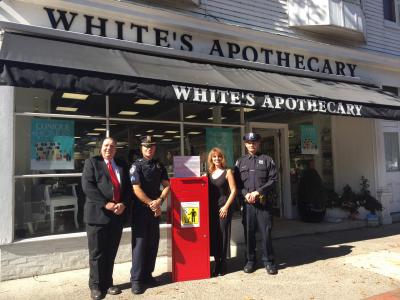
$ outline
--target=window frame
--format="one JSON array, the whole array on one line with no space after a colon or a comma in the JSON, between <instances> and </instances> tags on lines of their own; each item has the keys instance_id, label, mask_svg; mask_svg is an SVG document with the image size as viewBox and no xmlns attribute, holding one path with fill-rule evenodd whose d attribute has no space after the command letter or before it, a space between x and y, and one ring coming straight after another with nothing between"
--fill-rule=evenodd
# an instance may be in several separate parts
<instances>
[{"instance_id":1,"label":"window frame","mask_svg":"<svg viewBox=\"0 0 400 300\"><path fill-rule=\"evenodd\" d=\"M386 141L386 136L390 134L398 138L393 139L396 141L397 139L397 153L394 154L397 155L397 162L399 165L400 157L400 133L395 131L384 131L384 141L385 161L385 169L386 173L399 173L400 171L400 165L396 166L398 167L394 169L388 169L388 158L387 153L388 155Z\"/></svg>"},{"instance_id":2,"label":"window frame","mask_svg":"<svg viewBox=\"0 0 400 300\"><path fill-rule=\"evenodd\" d=\"M383 17L385 24L385 25L394 24L400 25L400 0L383 0L382 4L383 10ZM387 16L386 13L390 13L390 16Z\"/></svg>"}]
</instances>

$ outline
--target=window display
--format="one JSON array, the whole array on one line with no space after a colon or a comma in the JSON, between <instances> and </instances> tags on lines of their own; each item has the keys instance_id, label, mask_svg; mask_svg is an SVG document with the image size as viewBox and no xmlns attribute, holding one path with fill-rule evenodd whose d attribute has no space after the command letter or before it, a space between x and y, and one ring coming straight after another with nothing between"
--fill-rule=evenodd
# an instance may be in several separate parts
<instances>
[{"instance_id":1,"label":"window display","mask_svg":"<svg viewBox=\"0 0 400 300\"><path fill-rule=\"evenodd\" d=\"M85 200L80 181L85 159L99 154L101 140L108 135L117 139L117 156L121 157L131 164L141 156L139 138L149 134L157 141L157 158L165 165L170 177L174 177L173 160L174 156L189 155L200 155L202 159L202 173L206 170L206 160L207 142L222 142L230 155L230 163L233 167L234 160L241 155L240 142L240 129L242 125L227 125L228 120L239 122L239 111L194 104L183 104L166 102L155 99L139 99L128 95L98 96L36 89L16 88L15 97L15 137L15 181L15 235L16 239L55 234L69 233L84 231L83 214L83 205ZM164 202L161 223L167 222L167 203Z\"/></svg>"}]
</instances>

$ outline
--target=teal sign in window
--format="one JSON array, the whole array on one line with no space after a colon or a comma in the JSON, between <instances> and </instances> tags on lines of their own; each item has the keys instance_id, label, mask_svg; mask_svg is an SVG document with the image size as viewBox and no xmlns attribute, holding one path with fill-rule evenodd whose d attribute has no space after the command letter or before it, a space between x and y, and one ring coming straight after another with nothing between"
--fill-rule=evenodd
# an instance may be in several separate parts
<instances>
[{"instance_id":1,"label":"teal sign in window","mask_svg":"<svg viewBox=\"0 0 400 300\"><path fill-rule=\"evenodd\" d=\"M231 128L206 128L206 143L207 155L212 148L217 147L221 149L224 153L229 167L233 167L234 163L233 154L233 132Z\"/></svg>"},{"instance_id":2,"label":"teal sign in window","mask_svg":"<svg viewBox=\"0 0 400 300\"><path fill-rule=\"evenodd\" d=\"M318 154L319 148L318 134L317 127L312 125L302 125L300 126L301 132L301 153L304 154Z\"/></svg>"},{"instance_id":3,"label":"teal sign in window","mask_svg":"<svg viewBox=\"0 0 400 300\"><path fill-rule=\"evenodd\" d=\"M44 170L67 169L74 169L74 121L70 120L33 119L31 123L31 170Z\"/></svg>"}]
</instances>

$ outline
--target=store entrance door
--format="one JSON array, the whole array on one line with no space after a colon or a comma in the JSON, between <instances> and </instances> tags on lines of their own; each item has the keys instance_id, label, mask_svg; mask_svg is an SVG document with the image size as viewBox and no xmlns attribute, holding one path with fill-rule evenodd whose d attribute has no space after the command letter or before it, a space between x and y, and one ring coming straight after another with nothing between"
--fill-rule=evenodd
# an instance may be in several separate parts
<instances>
[{"instance_id":1,"label":"store entrance door","mask_svg":"<svg viewBox=\"0 0 400 300\"><path fill-rule=\"evenodd\" d=\"M294 211L293 213L290 197L290 190L289 153L288 127L288 124L270 123L266 123L250 122L249 127L250 131L261 135L261 147L260 152L271 156L275 162L278 173L278 181L276 185L276 192L273 201L274 205L274 216L283 217L290 219L294 217Z\"/></svg>"},{"instance_id":2,"label":"store entrance door","mask_svg":"<svg viewBox=\"0 0 400 300\"><path fill-rule=\"evenodd\" d=\"M392 123L388 123L384 128L384 138L385 160L385 178L386 186L388 186L391 191L393 196L393 200L388 208L391 213L400 214L400 150L400 126L397 121L396 123Z\"/></svg>"}]
</instances>

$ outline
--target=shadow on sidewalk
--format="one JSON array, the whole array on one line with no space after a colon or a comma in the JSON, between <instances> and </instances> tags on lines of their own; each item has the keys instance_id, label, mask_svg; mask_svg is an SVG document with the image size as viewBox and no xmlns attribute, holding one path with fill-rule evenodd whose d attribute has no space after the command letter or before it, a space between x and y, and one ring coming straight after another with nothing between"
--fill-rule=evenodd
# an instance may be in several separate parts
<instances>
[{"instance_id":1,"label":"shadow on sidewalk","mask_svg":"<svg viewBox=\"0 0 400 300\"><path fill-rule=\"evenodd\" d=\"M159 281L159 286L163 286L172 283L172 276L171 272L165 272L155 277L156 280ZM127 282L122 284L116 285L122 290L130 290L131 288L131 283L129 282ZM152 287L144 285L145 289L146 290Z\"/></svg>"},{"instance_id":2,"label":"shadow on sidewalk","mask_svg":"<svg viewBox=\"0 0 400 300\"><path fill-rule=\"evenodd\" d=\"M366 240L386 237L400 234L400 223L373 228L368 227L355 229L338 231L291 237L274 239L273 242L277 265L280 270L290 267L305 265L317 261L345 256L351 253L353 247L350 243ZM227 259L228 270L227 274L235 272L242 271L246 262L243 243L238 249L237 256ZM172 283L172 276L171 272L164 272L155 278L160 281L160 286L167 285ZM261 260L260 251L257 251L258 258L257 265L257 269L264 268ZM118 286L124 290L132 288L130 282L128 282ZM213 270L213 262L210 262L210 270ZM259 242L256 247L260 248Z\"/></svg>"},{"instance_id":3,"label":"shadow on sidewalk","mask_svg":"<svg viewBox=\"0 0 400 300\"><path fill-rule=\"evenodd\" d=\"M400 234L400 223L378 227L373 228L369 227L331 232L275 239L273 241L274 249L277 263L280 269L308 264L316 261L345 256L352 252L353 246L349 244L354 242L386 237ZM244 245L243 243L238 249L237 257L233 257L228 260L229 272L241 271L246 263ZM258 258L257 267L262 269L263 265L261 259L261 251L257 251ZM260 250L260 245L258 242L257 246Z\"/></svg>"}]
</instances>

